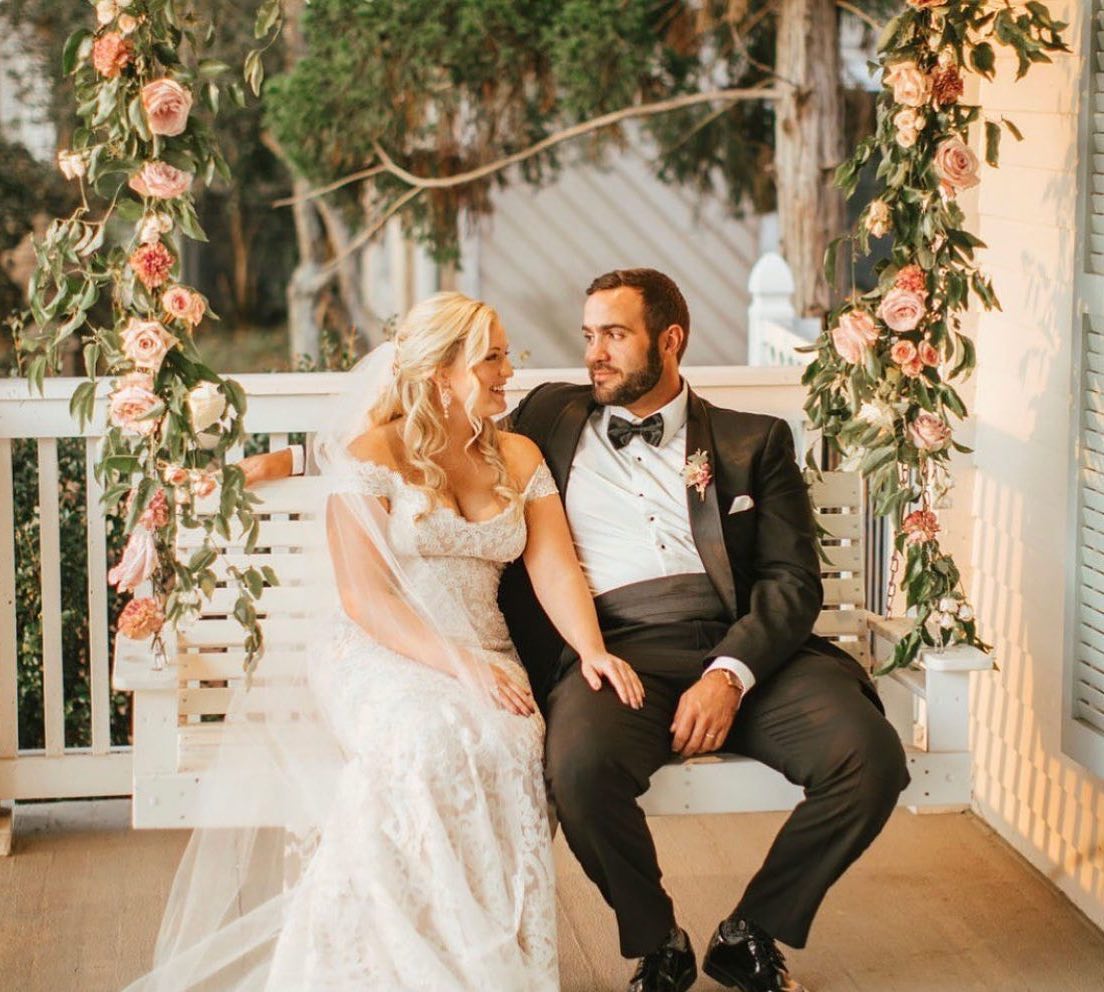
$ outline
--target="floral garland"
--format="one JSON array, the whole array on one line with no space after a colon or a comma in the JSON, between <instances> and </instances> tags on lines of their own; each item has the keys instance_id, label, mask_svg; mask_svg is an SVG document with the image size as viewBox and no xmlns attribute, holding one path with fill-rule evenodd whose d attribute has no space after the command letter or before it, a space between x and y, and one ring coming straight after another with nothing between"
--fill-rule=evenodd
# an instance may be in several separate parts
<instances>
[{"instance_id":1,"label":"floral garland","mask_svg":"<svg viewBox=\"0 0 1104 992\"><path fill-rule=\"evenodd\" d=\"M978 636L973 609L962 590L957 563L940 547L938 509L952 482L948 469L951 451L970 451L954 440L951 418L962 419L967 411L952 382L968 376L977 362L973 344L960 329L971 294L987 309L1000 308L990 281L974 264L974 249L985 245L966 229L956 195L979 184L979 160L967 143L970 127L982 119L981 108L961 103L964 71L994 77L996 44L1014 51L1020 79L1035 62L1050 62L1047 52L1070 51L1060 36L1067 24L1053 21L1043 2L1020 5L990 0L908 0L907 8L886 25L878 44L883 74L876 129L837 170L836 183L851 197L864 165L876 159L880 193L864 208L856 230L831 243L826 258L826 276L835 285L835 258L845 242L852 258L852 294L830 315L802 381L810 388L805 410L831 448L866 478L875 514L891 517L896 529L890 600L901 559L904 563L903 586L913 627L898 645L886 669L909 664L922 647L964 643L988 650ZM856 253L870 254L870 239L893 235L890 257L876 266L877 286L862 295L854 289L853 264ZM996 167L1002 126L1020 140L1013 122L984 120L985 160Z\"/></svg>"},{"instance_id":2,"label":"floral garland","mask_svg":"<svg viewBox=\"0 0 1104 992\"><path fill-rule=\"evenodd\" d=\"M192 335L204 319L217 319L200 293L179 281L180 238L206 241L196 215L192 190L198 175L205 184L230 173L200 108L214 118L223 88L239 107L246 99L240 83L220 84L228 65L198 56L209 34L193 4L177 0L92 0L97 28L75 31L63 51L63 71L74 76L81 125L56 160L66 178L80 183L82 203L70 218L55 220L36 247L36 267L28 291L35 329L20 336L20 349L30 355L27 377L40 390L47 370L56 366L60 348L76 331L84 332L83 357L88 380L77 386L69 406L83 427L94 415L98 374L112 376L106 429L95 464L106 510L123 506L129 540L107 578L121 591L136 593L148 583L152 593L131 598L117 619L118 632L132 639L152 639L156 665L164 661L163 626L188 622L219 583L217 536L230 542L233 523L249 551L258 539L257 498L245 491L242 471L222 464L226 452L243 439L246 398L241 387L203 364ZM245 671L251 673L264 648L255 605L265 586L278 583L272 570L230 566L223 575L236 592L232 613L244 629ZM279 29L279 0L265 0L257 16L257 38ZM185 560L177 559L176 544L180 527L202 531L200 546ZM103 295L111 299L111 325L93 327L89 312ZM247 79L256 92L261 82L259 51L249 54ZM88 199L90 189L108 204L93 221ZM129 236L119 222L132 224Z\"/></svg>"}]
</instances>

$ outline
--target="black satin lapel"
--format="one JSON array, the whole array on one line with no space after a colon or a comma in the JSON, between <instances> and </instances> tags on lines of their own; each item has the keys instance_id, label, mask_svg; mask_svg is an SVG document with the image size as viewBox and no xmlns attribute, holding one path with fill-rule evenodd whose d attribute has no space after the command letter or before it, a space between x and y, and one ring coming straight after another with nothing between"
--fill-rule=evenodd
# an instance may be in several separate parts
<instances>
[{"instance_id":1,"label":"black satin lapel","mask_svg":"<svg viewBox=\"0 0 1104 992\"><path fill-rule=\"evenodd\" d=\"M584 428L595 406L593 399L587 394L566 404L550 429L544 454L562 497L566 491L574 455Z\"/></svg>"},{"instance_id":2,"label":"black satin lapel","mask_svg":"<svg viewBox=\"0 0 1104 992\"><path fill-rule=\"evenodd\" d=\"M691 532L707 573L725 604L732 610L736 610L736 592L731 566L724 541L716 484L716 454L708 414L704 404L691 390L688 399L686 446L687 457L701 450L706 452L714 480L707 487L703 498L693 486L686 489Z\"/></svg>"}]
</instances>

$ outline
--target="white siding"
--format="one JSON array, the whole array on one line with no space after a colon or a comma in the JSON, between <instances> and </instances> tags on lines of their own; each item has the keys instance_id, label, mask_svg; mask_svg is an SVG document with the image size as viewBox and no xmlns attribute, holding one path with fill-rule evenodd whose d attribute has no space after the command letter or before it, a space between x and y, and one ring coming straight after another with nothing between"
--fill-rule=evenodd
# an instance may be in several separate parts
<instances>
[{"instance_id":1,"label":"white siding","mask_svg":"<svg viewBox=\"0 0 1104 992\"><path fill-rule=\"evenodd\" d=\"M658 268L674 278L688 300L693 328L686 361L690 365L741 364L747 361L748 276L759 254L757 219L734 220L716 200L699 205L696 196L655 179L648 159L655 152L634 142L611 156L607 168L569 164L553 184L537 191L519 182L495 194L495 214L466 245L459 287L481 296L498 309L517 353L529 351L528 367L567 367L579 364L581 352L580 321L585 289L593 277L615 268L642 266Z\"/></svg>"},{"instance_id":2,"label":"white siding","mask_svg":"<svg viewBox=\"0 0 1104 992\"><path fill-rule=\"evenodd\" d=\"M1078 207L1078 111L1084 64L1086 12L1077 0L1051 0L1053 18L1072 22L1068 36L1075 53L1033 68L1025 81L1013 82L1015 60L1001 57L998 81L975 90L989 119L1008 114L1025 132L1021 145L1005 135L1000 170L984 168L980 189L966 201L980 237L992 247L980 253L981 265L991 273L1005 310L977 317L978 373L967 392L975 411L973 472L965 471L945 526L956 536L952 540L977 608L983 635L993 641L1000 672L978 679L972 715L976 810L1005 838L1067 894L1097 925L1104 925L1104 782L1063 753L1062 729L1070 694L1063 663L1070 646L1066 630L1069 577L1075 566L1069 550L1075 519L1069 508L1075 492L1070 453L1077 418L1070 378L1081 340L1076 245L1082 229Z\"/></svg>"}]
</instances>

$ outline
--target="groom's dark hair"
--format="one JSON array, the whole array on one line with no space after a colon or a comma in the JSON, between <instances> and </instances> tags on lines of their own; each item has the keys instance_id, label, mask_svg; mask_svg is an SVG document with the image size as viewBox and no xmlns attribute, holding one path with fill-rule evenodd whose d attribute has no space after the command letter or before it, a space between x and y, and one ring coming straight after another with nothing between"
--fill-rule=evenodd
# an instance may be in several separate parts
<instances>
[{"instance_id":1,"label":"groom's dark hair","mask_svg":"<svg viewBox=\"0 0 1104 992\"><path fill-rule=\"evenodd\" d=\"M610 271L594 279L586 291L587 297L596 292L618 288L623 286L638 289L643 297L645 325L653 343L657 341L660 333L672 324L678 324L684 330L684 338L678 354L680 361L686 349L690 331L690 317L686 300L673 279L657 270L649 268L630 268Z\"/></svg>"}]
</instances>

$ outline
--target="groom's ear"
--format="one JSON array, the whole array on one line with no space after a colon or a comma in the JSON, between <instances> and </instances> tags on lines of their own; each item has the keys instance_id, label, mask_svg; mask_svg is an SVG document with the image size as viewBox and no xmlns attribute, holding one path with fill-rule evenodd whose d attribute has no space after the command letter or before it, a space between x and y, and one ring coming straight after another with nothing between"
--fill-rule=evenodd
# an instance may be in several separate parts
<instances>
[{"instance_id":1,"label":"groom's ear","mask_svg":"<svg viewBox=\"0 0 1104 992\"><path fill-rule=\"evenodd\" d=\"M686 336L684 328L678 324L671 324L665 330L665 339L661 346L661 350L666 354L671 354L677 359L683 349Z\"/></svg>"}]
</instances>

